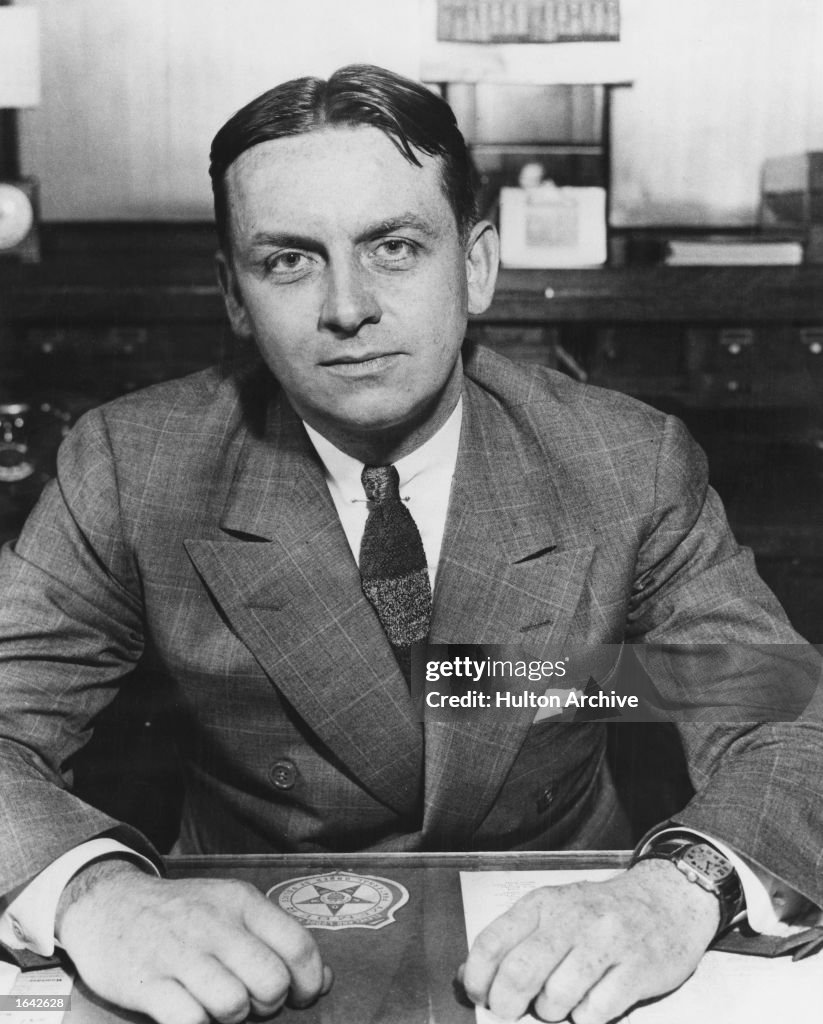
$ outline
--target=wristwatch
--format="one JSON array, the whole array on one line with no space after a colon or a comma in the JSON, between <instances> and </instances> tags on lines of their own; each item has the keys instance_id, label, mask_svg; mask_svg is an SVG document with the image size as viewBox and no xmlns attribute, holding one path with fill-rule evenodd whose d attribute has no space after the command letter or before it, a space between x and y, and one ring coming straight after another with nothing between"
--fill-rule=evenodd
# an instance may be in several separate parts
<instances>
[{"instance_id":1,"label":"wristwatch","mask_svg":"<svg viewBox=\"0 0 823 1024\"><path fill-rule=\"evenodd\" d=\"M648 859L661 859L670 861L684 874L686 878L717 897L720 908L720 919L715 938L725 932L745 908L745 898L739 876L729 859L709 843L696 837L686 837L681 835L651 840L642 853L633 858L632 865Z\"/></svg>"}]
</instances>

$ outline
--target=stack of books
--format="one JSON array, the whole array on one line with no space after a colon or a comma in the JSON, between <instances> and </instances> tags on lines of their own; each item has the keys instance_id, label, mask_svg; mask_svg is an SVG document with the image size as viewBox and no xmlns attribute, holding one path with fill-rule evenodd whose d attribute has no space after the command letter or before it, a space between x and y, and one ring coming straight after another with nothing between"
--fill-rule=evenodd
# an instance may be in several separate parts
<instances>
[{"instance_id":1,"label":"stack of books","mask_svg":"<svg viewBox=\"0 0 823 1024\"><path fill-rule=\"evenodd\" d=\"M672 266L736 265L741 266L796 265L803 263L803 244L796 239L774 238L760 236L752 237L736 235L714 234L669 240L665 263Z\"/></svg>"}]
</instances>

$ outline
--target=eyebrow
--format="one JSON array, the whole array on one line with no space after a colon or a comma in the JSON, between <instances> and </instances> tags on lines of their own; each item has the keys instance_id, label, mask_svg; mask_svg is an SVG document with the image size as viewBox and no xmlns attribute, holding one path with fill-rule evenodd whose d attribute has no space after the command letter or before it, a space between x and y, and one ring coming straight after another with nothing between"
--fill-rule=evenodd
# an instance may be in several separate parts
<instances>
[{"instance_id":1,"label":"eyebrow","mask_svg":"<svg viewBox=\"0 0 823 1024\"><path fill-rule=\"evenodd\" d=\"M399 230L412 228L429 237L435 237L438 233L436 227L428 220L413 212L409 211L380 222L366 229L358 240L365 240L393 233Z\"/></svg>"},{"instance_id":2,"label":"eyebrow","mask_svg":"<svg viewBox=\"0 0 823 1024\"><path fill-rule=\"evenodd\" d=\"M354 240L358 243L368 241L405 229L411 228L430 238L438 234L436 227L424 218L413 212L409 211L365 227ZM324 251L325 247L318 239L305 235L288 232L259 231L253 235L250 243L253 248L272 246L303 249L314 251Z\"/></svg>"},{"instance_id":3,"label":"eyebrow","mask_svg":"<svg viewBox=\"0 0 823 1024\"><path fill-rule=\"evenodd\" d=\"M253 248L275 246L287 248L296 248L316 250L322 247L316 239L306 236L284 232L285 233L259 231L252 236L250 244Z\"/></svg>"}]
</instances>

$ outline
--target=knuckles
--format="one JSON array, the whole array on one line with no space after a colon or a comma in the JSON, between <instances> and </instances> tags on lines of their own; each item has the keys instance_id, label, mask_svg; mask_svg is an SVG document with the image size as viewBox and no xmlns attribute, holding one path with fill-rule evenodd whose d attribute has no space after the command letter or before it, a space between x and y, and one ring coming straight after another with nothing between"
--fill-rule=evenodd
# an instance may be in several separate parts
<instances>
[{"instance_id":1,"label":"knuckles","mask_svg":"<svg viewBox=\"0 0 823 1024\"><path fill-rule=\"evenodd\" d=\"M496 981L507 988L517 991L526 989L542 980L540 976L544 967L532 957L521 953L513 953L504 960L499 969Z\"/></svg>"},{"instance_id":2,"label":"knuckles","mask_svg":"<svg viewBox=\"0 0 823 1024\"><path fill-rule=\"evenodd\" d=\"M317 950L315 942L307 930L302 930L296 937L294 941L293 952L289 962L298 969L306 968L314 962Z\"/></svg>"},{"instance_id":3,"label":"knuckles","mask_svg":"<svg viewBox=\"0 0 823 1024\"><path fill-rule=\"evenodd\" d=\"M548 983L535 1002L535 1010L538 1016L547 1021L564 1021L579 1001L579 993L566 986L552 985Z\"/></svg>"},{"instance_id":4,"label":"knuckles","mask_svg":"<svg viewBox=\"0 0 823 1024\"><path fill-rule=\"evenodd\" d=\"M481 932L475 940L472 952L485 960L495 960L505 952L506 945L501 935L499 935L496 929L488 928Z\"/></svg>"},{"instance_id":5,"label":"knuckles","mask_svg":"<svg viewBox=\"0 0 823 1024\"><path fill-rule=\"evenodd\" d=\"M611 998L598 997L596 991L590 994L579 1007L574 1009L570 1015L573 1024L607 1024L629 1008L629 1001L616 1002Z\"/></svg>"},{"instance_id":6,"label":"knuckles","mask_svg":"<svg viewBox=\"0 0 823 1024\"><path fill-rule=\"evenodd\" d=\"M159 1008L156 1012L149 1011L151 1016L160 1024L210 1024L210 1016L204 1008L200 1007L187 1010L182 1010L174 1013L170 1013L167 1008Z\"/></svg>"},{"instance_id":7,"label":"knuckles","mask_svg":"<svg viewBox=\"0 0 823 1024\"><path fill-rule=\"evenodd\" d=\"M222 1024L237 1024L246 1019L250 1011L250 1000L244 989L242 993L233 992L219 993L212 998L208 1000L209 1015Z\"/></svg>"}]
</instances>

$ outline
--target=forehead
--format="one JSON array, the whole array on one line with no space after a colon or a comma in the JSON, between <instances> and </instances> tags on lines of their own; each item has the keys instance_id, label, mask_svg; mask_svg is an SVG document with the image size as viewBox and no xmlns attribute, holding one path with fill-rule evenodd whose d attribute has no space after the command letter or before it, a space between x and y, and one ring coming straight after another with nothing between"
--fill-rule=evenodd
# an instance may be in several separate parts
<instances>
[{"instance_id":1,"label":"forehead","mask_svg":"<svg viewBox=\"0 0 823 1024\"><path fill-rule=\"evenodd\" d=\"M330 127L295 136L263 142L242 153L226 172L226 187L232 231L235 236L260 227L260 220L280 230L355 226L389 219L402 211L414 213L440 227L454 223L454 217L443 187L441 159L415 151L420 166L410 163L385 133L371 126Z\"/></svg>"}]
</instances>

